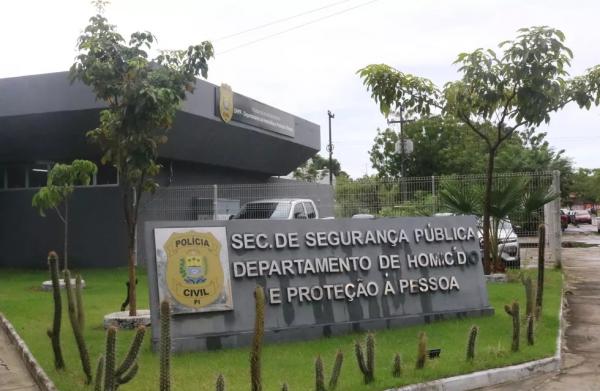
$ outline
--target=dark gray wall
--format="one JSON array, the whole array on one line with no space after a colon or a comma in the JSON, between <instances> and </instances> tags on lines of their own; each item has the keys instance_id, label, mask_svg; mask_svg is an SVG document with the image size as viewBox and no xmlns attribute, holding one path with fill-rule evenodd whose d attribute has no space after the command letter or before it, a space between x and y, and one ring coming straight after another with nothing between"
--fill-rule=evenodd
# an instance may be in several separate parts
<instances>
[{"instance_id":1,"label":"dark gray wall","mask_svg":"<svg viewBox=\"0 0 600 391\"><path fill-rule=\"evenodd\" d=\"M126 255L125 226L122 216L120 199L117 187L76 188L71 201L69 262L72 267L97 267L122 266L126 264ZM30 205L35 190L16 190L14 191L0 191L0 215L2 219L0 226L0 267L16 267L43 268L47 267L46 259L48 251L55 250L62 256L63 250L63 225L53 211L47 211L47 217L43 217Z\"/></svg>"},{"instance_id":2,"label":"dark gray wall","mask_svg":"<svg viewBox=\"0 0 600 391\"><path fill-rule=\"evenodd\" d=\"M295 182L281 184L265 183L271 179L261 174L174 161L172 186L168 186L169 165L165 165L158 179L161 186L155 195L144 194L139 222L159 219L180 220L196 220L201 212L193 201L196 197L213 198L213 186L182 186L190 184L217 184L219 189L218 198L232 198L240 200L240 206L249 201L262 198L289 197L312 198L317 204L323 217L333 215L333 196L330 186ZM123 266L127 264L126 232L118 186L99 187L76 188L72 197L71 206L69 261L73 267L106 267ZM63 249L63 226L53 211L47 211L47 217L42 217L30 204L36 189L23 190L5 190L0 192L0 267L46 268L47 251L56 250L62 257ZM243 185L231 185L238 182L250 183ZM145 266L144 260L140 259L139 265Z\"/></svg>"}]
</instances>

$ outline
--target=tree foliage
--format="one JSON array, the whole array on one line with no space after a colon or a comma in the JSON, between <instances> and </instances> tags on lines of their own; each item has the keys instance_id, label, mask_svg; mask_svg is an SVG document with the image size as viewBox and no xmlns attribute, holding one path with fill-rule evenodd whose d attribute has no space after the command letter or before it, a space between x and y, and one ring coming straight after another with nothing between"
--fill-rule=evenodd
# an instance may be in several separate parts
<instances>
[{"instance_id":1,"label":"tree foliage","mask_svg":"<svg viewBox=\"0 0 600 391\"><path fill-rule=\"evenodd\" d=\"M32 206L38 209L40 214L44 217L46 211L50 209L54 210L64 226L64 250L63 257L65 270L68 266L68 240L69 200L73 192L76 185L88 185L97 171L97 166L92 162L85 160L75 160L70 164L55 164L48 173L46 186L39 189L32 199Z\"/></svg>"},{"instance_id":2,"label":"tree foliage","mask_svg":"<svg viewBox=\"0 0 600 391\"><path fill-rule=\"evenodd\" d=\"M600 66L591 67L584 75L568 78L567 68L571 65L572 51L564 45L565 36L560 30L544 26L519 29L516 39L499 43L500 54L490 49L477 49L472 52L459 54L456 61L461 78L447 83L440 89L427 79L404 73L384 64L369 65L357 71L385 117L402 109L409 116L426 117L435 112L458 120L476 134L485 146L488 157L486 167L487 179L484 200L484 257L489 257L490 245L489 240L490 230L489 221L494 164L499 147L518 130L534 128L550 121L550 113L561 109L570 102L574 102L584 109L600 103Z\"/></svg>"},{"instance_id":3,"label":"tree foliage","mask_svg":"<svg viewBox=\"0 0 600 391\"><path fill-rule=\"evenodd\" d=\"M329 162L328 158L324 158L318 153L301 165L293 172L293 177L299 180L310 182L316 182L329 176ZM344 176L348 176L341 168L340 162L334 158L332 160L332 172L335 177Z\"/></svg>"},{"instance_id":4,"label":"tree foliage","mask_svg":"<svg viewBox=\"0 0 600 391\"><path fill-rule=\"evenodd\" d=\"M583 202L600 203L600 169L584 169L580 168L573 176L573 184L570 189L575 197Z\"/></svg>"},{"instance_id":5,"label":"tree foliage","mask_svg":"<svg viewBox=\"0 0 600 391\"><path fill-rule=\"evenodd\" d=\"M135 266L136 262L135 241L139 201L144 191L152 191L158 186L153 177L159 172L160 166L156 161L159 146L167 141L167 135L175 117L176 112L187 93L193 93L198 75L207 76L209 59L213 56L213 45L207 41L191 46L184 50L164 51L151 60L147 52L157 40L150 32L134 32L127 42L100 12L104 4L100 4L98 14L89 19L89 23L78 40L79 53L71 69L72 80L79 80L92 88L97 98L106 104L107 108L101 111L99 127L87 133L88 137L102 149L102 163L114 166L118 171L128 232L129 264L129 274L130 286L135 287ZM135 289L130 289L130 314L136 315Z\"/></svg>"},{"instance_id":6,"label":"tree foliage","mask_svg":"<svg viewBox=\"0 0 600 391\"><path fill-rule=\"evenodd\" d=\"M39 189L33 198L32 205L39 210L39 213L44 217L46 211L50 209L58 210L60 219L64 221L59 209L62 205L71 195L76 185L89 185L93 177L97 172L97 168L95 164L86 160L75 160L70 164L56 163L48 173L46 186Z\"/></svg>"},{"instance_id":7,"label":"tree foliage","mask_svg":"<svg viewBox=\"0 0 600 391\"><path fill-rule=\"evenodd\" d=\"M560 196L544 187L536 187L528 178L515 176L506 178L497 178L491 196L490 219L491 231L490 240L492 244L491 251L491 260L495 270L502 269L499 246L501 242L499 234L502 221L508 218L513 221L525 222L529 220L538 221L540 217L539 212L543 206ZM484 201L485 187L480 183L470 184L449 178L442 182L439 194L440 198L440 210L457 214L484 216ZM536 227L526 227L531 229Z\"/></svg>"}]
</instances>

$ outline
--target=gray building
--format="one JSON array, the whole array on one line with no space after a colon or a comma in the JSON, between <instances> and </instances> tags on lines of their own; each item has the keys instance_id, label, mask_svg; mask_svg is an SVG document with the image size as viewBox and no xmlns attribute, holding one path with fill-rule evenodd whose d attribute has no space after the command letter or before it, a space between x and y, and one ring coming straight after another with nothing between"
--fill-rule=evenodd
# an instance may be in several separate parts
<instances>
[{"instance_id":1,"label":"gray building","mask_svg":"<svg viewBox=\"0 0 600 391\"><path fill-rule=\"evenodd\" d=\"M0 79L0 266L44 267L48 249L62 249L62 225L51 211L45 219L31 206L31 199L39 187L45 185L48 170L55 162L68 162L80 158L92 160L100 166L92 185L76 189L71 204L70 239L70 262L77 266L107 266L124 265L126 257L125 228L116 169L99 164L100 149L86 140L86 132L97 126L99 113L103 106L88 87L78 82L70 84L67 72ZM188 97L177 114L168 142L159 149L159 161L164 166L157 180L162 188L205 184L268 183L275 176L286 175L317 152L320 147L320 127L315 124L239 94L233 94L232 119L228 122L223 121L219 107L220 87L198 79L195 92Z\"/></svg>"}]
</instances>

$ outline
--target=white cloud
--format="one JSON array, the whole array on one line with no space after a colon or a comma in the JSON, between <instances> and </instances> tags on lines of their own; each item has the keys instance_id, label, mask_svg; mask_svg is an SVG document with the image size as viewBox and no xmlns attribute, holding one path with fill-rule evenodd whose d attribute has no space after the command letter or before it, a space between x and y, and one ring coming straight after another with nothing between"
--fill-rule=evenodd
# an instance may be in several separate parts
<instances>
[{"instance_id":1,"label":"white cloud","mask_svg":"<svg viewBox=\"0 0 600 391\"><path fill-rule=\"evenodd\" d=\"M456 77L456 69L451 64L458 53L479 47L494 48L500 41L513 38L519 27L544 24L562 29L567 36L567 45L574 51L573 74L600 62L596 45L600 40L600 30L596 28L600 3L591 0L568 3L559 0L545 1L489 1L471 0L437 1L380 0L365 6L260 42L219 55L210 63L209 80L214 83L228 82L236 91L321 124L323 146L327 140L327 109L337 114L333 122L335 150L334 155L341 161L343 169L356 176L364 174L375 129L386 124L355 72L365 64L385 62L399 69L430 78L439 85ZM312 0L299 2L266 0L241 1L145 0L114 0L108 9L108 17L125 36L136 30L150 30L157 36L159 48L178 48L207 39L212 39L336 2ZM74 59L76 38L93 12L93 7L84 0L33 1L21 0L0 2L0 28L2 59L0 66L0 77L5 77L66 70ZM548 130L550 143L557 148L564 148L579 166L600 167L598 150L600 109L584 112L571 107L555 116ZM216 53L363 3L368 0L351 0L319 12L228 39L215 42Z\"/></svg>"}]
</instances>

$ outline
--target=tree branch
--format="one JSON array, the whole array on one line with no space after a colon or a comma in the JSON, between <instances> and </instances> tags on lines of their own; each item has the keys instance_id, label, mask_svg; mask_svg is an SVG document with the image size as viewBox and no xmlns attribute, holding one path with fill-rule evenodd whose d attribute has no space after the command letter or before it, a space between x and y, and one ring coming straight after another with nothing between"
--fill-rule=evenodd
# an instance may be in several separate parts
<instances>
[{"instance_id":1,"label":"tree branch","mask_svg":"<svg viewBox=\"0 0 600 391\"><path fill-rule=\"evenodd\" d=\"M60 209L56 206L55 205L54 209L57 214L59 218L63 223L64 224L66 224L66 220L65 219L60 211Z\"/></svg>"},{"instance_id":2,"label":"tree branch","mask_svg":"<svg viewBox=\"0 0 600 391\"><path fill-rule=\"evenodd\" d=\"M492 147L491 141L490 141L488 136L487 136L476 127L470 120L468 116L461 112L459 112L458 115L469 128L470 128L485 141L489 148L491 149Z\"/></svg>"}]
</instances>

